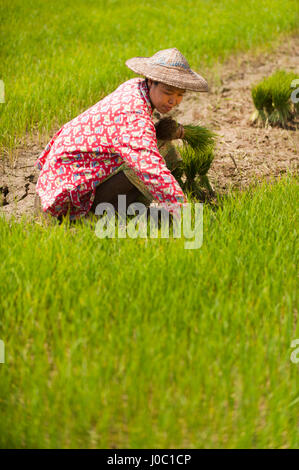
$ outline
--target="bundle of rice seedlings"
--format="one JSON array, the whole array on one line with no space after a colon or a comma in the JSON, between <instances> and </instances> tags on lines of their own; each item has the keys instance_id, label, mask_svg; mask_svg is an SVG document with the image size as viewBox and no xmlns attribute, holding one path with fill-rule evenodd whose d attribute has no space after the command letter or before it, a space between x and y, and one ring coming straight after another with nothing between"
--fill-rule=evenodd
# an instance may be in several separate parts
<instances>
[{"instance_id":1,"label":"bundle of rice seedlings","mask_svg":"<svg viewBox=\"0 0 299 470\"><path fill-rule=\"evenodd\" d=\"M189 145L193 148L201 149L203 151L210 146L215 144L215 140L216 134L211 131L203 126L187 125L183 125L184 131L183 142ZM177 132L180 125L176 120L170 117L164 117L158 121L155 125L157 139L162 140L173 140L177 138Z\"/></svg>"},{"instance_id":2,"label":"bundle of rice seedlings","mask_svg":"<svg viewBox=\"0 0 299 470\"><path fill-rule=\"evenodd\" d=\"M217 134L202 126L188 125L183 125L184 129L183 142L183 147L179 149L183 160L181 164L172 173L184 191L188 193L192 196L196 196L200 198L204 195L200 187L200 185L206 188L210 194L214 193L213 189L210 184L207 174L214 157L213 150ZM172 117L166 117L159 120L155 125L157 140L172 140L177 138L179 124Z\"/></svg>"},{"instance_id":3,"label":"bundle of rice seedlings","mask_svg":"<svg viewBox=\"0 0 299 470\"><path fill-rule=\"evenodd\" d=\"M202 198L203 194L201 187L206 188L211 195L215 193L209 181L207 174L212 162L214 158L213 150L215 145L215 141L217 134L202 126L186 125L184 127L185 134L184 132L183 143L185 144L181 153L184 163L184 173L186 177L185 184L185 190L198 197L198 198Z\"/></svg>"},{"instance_id":4,"label":"bundle of rice seedlings","mask_svg":"<svg viewBox=\"0 0 299 470\"><path fill-rule=\"evenodd\" d=\"M251 119L254 121L259 120L267 124L268 123L278 124L285 127L288 121L292 120L299 111L299 106L291 101L291 96L293 89L291 86L292 81L299 77L294 73L288 73L282 70L278 70L271 76L266 78L258 84L252 87L252 97L256 110L253 114Z\"/></svg>"},{"instance_id":5,"label":"bundle of rice seedlings","mask_svg":"<svg viewBox=\"0 0 299 470\"><path fill-rule=\"evenodd\" d=\"M213 147L215 143L216 134L208 129L202 126L196 125L198 126L190 125L184 125L184 135L183 139L184 143L188 144L191 148L200 150L204 152L204 151L209 149L209 147Z\"/></svg>"},{"instance_id":6,"label":"bundle of rice seedlings","mask_svg":"<svg viewBox=\"0 0 299 470\"><path fill-rule=\"evenodd\" d=\"M182 163L180 167L175 170L174 175L183 189L183 191L188 193L192 196L202 198L203 194L202 187L206 188L210 194L214 193L213 189L210 184L207 174L208 171L214 158L213 147L211 145L203 151L200 149L189 146L185 146L181 149ZM183 180L183 176L185 176L184 182Z\"/></svg>"}]
</instances>

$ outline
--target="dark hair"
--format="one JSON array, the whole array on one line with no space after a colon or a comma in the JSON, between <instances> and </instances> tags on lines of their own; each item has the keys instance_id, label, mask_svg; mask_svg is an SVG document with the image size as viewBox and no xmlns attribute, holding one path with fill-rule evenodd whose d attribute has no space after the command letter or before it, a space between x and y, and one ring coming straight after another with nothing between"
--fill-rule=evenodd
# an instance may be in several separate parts
<instances>
[{"instance_id":1,"label":"dark hair","mask_svg":"<svg viewBox=\"0 0 299 470\"><path fill-rule=\"evenodd\" d=\"M152 80L155 86L156 85L159 83L160 83L160 82ZM148 78L145 78L146 83L148 86Z\"/></svg>"}]
</instances>

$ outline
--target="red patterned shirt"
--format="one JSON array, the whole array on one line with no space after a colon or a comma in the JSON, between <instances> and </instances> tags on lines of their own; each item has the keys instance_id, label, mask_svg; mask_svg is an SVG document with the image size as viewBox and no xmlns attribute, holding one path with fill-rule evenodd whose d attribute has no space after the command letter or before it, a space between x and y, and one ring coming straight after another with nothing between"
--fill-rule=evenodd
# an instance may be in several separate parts
<instances>
[{"instance_id":1,"label":"red patterned shirt","mask_svg":"<svg viewBox=\"0 0 299 470\"><path fill-rule=\"evenodd\" d=\"M102 182L118 168L125 163L134 170L136 174L146 186L156 202L166 207L176 207L188 202L178 183L167 167L163 158L158 151L155 128L152 116L153 112L149 97L149 91L145 80L141 78L133 78L120 85L116 90L75 118L61 127L38 158L34 166L41 170L35 191L40 195L43 210L54 216L64 215L70 208L70 219L78 219L89 212L95 197L96 186Z\"/></svg>"}]
</instances>

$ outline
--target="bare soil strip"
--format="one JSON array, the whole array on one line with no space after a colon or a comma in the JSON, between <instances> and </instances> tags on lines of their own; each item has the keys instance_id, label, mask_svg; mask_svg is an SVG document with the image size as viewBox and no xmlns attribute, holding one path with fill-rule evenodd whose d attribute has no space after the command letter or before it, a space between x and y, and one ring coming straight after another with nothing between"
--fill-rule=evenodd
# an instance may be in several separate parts
<instances>
[{"instance_id":1,"label":"bare soil strip","mask_svg":"<svg viewBox=\"0 0 299 470\"><path fill-rule=\"evenodd\" d=\"M298 173L299 121L294 122L286 129L275 127L264 128L252 124L250 119L254 109L251 97L251 86L278 69L297 72L299 77L299 36L293 36L282 42L274 51L257 55L250 53L233 56L226 63L204 73L210 86L210 92L206 94L188 92L178 109L171 114L182 124L201 124L217 132L218 136L215 158L209 173L210 180L216 192L221 194L235 188L245 189L250 184L264 178L278 177L287 171ZM18 220L23 214L33 217L33 208L38 171L34 169L34 164L47 142L40 143L39 139L33 137L28 145L21 145L16 150L17 158L2 158L0 172L0 198L1 212L9 219L13 213Z\"/></svg>"}]
</instances>

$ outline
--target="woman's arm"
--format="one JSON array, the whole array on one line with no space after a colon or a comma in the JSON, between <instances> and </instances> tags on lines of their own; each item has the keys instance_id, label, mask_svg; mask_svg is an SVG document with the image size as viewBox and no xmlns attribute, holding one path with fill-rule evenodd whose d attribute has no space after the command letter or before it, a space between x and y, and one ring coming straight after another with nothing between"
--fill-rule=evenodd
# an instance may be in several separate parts
<instances>
[{"instance_id":1,"label":"woman's arm","mask_svg":"<svg viewBox=\"0 0 299 470\"><path fill-rule=\"evenodd\" d=\"M163 158L158 150L154 124L150 121L146 127L145 122L139 118L131 115L126 124L126 130L117 137L118 142L113 148L119 153L127 164L135 171L139 179L143 182L147 189L152 195L155 201L165 206L166 210L168 204L181 205L188 202L180 186L167 167Z\"/></svg>"}]
</instances>

